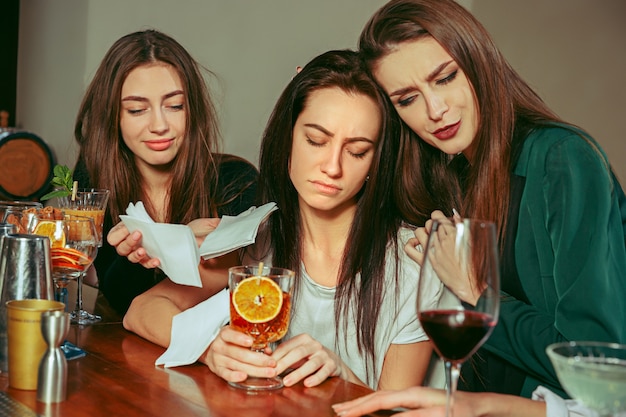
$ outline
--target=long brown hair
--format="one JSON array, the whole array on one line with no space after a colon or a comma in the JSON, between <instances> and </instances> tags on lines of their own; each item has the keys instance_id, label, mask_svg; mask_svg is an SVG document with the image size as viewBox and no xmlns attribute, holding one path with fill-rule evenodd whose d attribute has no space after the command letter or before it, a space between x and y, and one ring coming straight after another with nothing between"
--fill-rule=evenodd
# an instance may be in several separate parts
<instances>
[{"instance_id":1,"label":"long brown hair","mask_svg":"<svg viewBox=\"0 0 626 417\"><path fill-rule=\"evenodd\" d=\"M181 80L185 95L186 123L186 136L176 157L170 164L171 183L169 188L166 221L172 223L186 223L198 217L216 217L219 201L215 201L217 184L216 153L219 149L220 139L216 113L200 66L179 43L167 35L155 30L146 30L129 34L116 41L107 52L87 90L79 110L75 126L75 137L80 146L80 159L86 166L92 187L110 189L109 211L114 223L130 202L146 200L142 177L137 168L133 154L124 142L120 131L121 95L122 86L128 74L137 67L163 62L175 69ZM155 215L149 203L146 208L151 215Z\"/></svg>"},{"instance_id":2,"label":"long brown hair","mask_svg":"<svg viewBox=\"0 0 626 417\"><path fill-rule=\"evenodd\" d=\"M274 264L287 267L297 272L295 291L297 295L302 259L302 228L297 192L290 180L289 163L293 138L293 128L298 117L307 105L307 100L313 91L328 88L338 88L350 94L361 95L371 98L381 111L382 121L377 148L369 172L369 179L358 197L357 208L344 251L335 296L335 318L337 335L343 320L344 329L351 310L356 312L357 343L360 351L368 356L367 375L371 375L375 358L375 332L383 296L393 296L385 284L385 263L394 261L386 257L388 248L395 251L396 272L396 284L398 277L398 261L397 232L400 225L400 216L391 195L398 152L397 132L399 120L384 93L367 75L356 52L344 50L327 52L313 59L290 82L277 101L263 136L260 154L259 190L262 202L275 201L280 209L270 217L269 230Z\"/></svg>"},{"instance_id":3,"label":"long brown hair","mask_svg":"<svg viewBox=\"0 0 626 417\"><path fill-rule=\"evenodd\" d=\"M536 126L553 122L562 122L507 62L482 24L454 0L392 0L377 11L366 25L360 36L359 49L370 71L374 71L378 62L403 42L413 41L430 35L449 53L466 75L472 87L479 112L479 126L474 142L476 146L475 156L462 178L451 173L449 156L422 141L406 126L403 152L411 152L403 157L402 176L395 191L399 206L408 222L420 225L435 208L449 211L453 207L460 209L464 216L490 220L496 223L498 236L502 243L508 220L511 172L514 162L514 138L523 138L528 130Z\"/></svg>"}]
</instances>

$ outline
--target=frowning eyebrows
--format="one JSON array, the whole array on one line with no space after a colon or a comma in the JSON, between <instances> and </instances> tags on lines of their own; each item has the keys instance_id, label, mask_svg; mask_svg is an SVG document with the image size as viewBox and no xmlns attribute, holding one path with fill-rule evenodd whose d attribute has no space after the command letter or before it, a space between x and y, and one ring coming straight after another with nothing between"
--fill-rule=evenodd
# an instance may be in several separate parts
<instances>
[{"instance_id":1,"label":"frowning eyebrows","mask_svg":"<svg viewBox=\"0 0 626 417\"><path fill-rule=\"evenodd\" d=\"M432 71L428 74L426 78L426 82L430 82L436 78L445 68L453 62L453 59L443 63L439 65ZM412 86L407 86L389 93L389 97L400 96L411 92L416 90L416 88Z\"/></svg>"},{"instance_id":2,"label":"frowning eyebrows","mask_svg":"<svg viewBox=\"0 0 626 417\"><path fill-rule=\"evenodd\" d=\"M324 134L328 136L333 137L336 135L322 126L318 124L312 123L305 123L304 126L312 128L318 130ZM351 138L346 138L346 141L351 142L361 141L365 141L374 144L375 142L374 140L364 137L349 137Z\"/></svg>"}]
</instances>

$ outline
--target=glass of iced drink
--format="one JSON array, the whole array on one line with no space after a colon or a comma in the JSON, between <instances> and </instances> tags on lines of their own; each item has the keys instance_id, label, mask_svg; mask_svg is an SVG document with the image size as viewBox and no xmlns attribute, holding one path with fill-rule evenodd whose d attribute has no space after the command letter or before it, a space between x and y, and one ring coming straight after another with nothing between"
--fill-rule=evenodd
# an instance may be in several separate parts
<instances>
[{"instance_id":1,"label":"glass of iced drink","mask_svg":"<svg viewBox=\"0 0 626 417\"><path fill-rule=\"evenodd\" d=\"M89 217L93 218L94 224L98 234L98 247L102 247L103 235L103 229L104 217L109 197L109 190L105 189L78 189L75 196L62 197L58 199L58 205L66 214Z\"/></svg>"},{"instance_id":2,"label":"glass of iced drink","mask_svg":"<svg viewBox=\"0 0 626 417\"><path fill-rule=\"evenodd\" d=\"M291 294L295 273L289 269L265 266L261 264L257 266L237 266L229 269L230 308L231 326L236 329L253 337L254 341L251 349L263 353L268 345L281 339L287 332L289 323L291 307ZM233 386L249 390L268 390L280 388L284 385L280 377L270 378L262 378L250 377L244 381L236 383L229 383Z\"/></svg>"}]
</instances>

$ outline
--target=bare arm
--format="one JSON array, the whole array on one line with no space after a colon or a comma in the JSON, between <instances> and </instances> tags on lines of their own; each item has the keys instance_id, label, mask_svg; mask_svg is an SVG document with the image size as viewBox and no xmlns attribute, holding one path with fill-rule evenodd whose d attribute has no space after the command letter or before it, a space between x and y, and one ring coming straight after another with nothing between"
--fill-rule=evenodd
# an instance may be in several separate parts
<instances>
[{"instance_id":1,"label":"bare arm","mask_svg":"<svg viewBox=\"0 0 626 417\"><path fill-rule=\"evenodd\" d=\"M426 387L413 387L399 391L379 391L351 401L333 405L334 410L340 417L353 417L366 415L377 410L389 410L402 407L409 410L395 415L410 417L445 417L445 406L446 396L445 391ZM455 393L453 413L455 417L546 417L546 403L516 396L490 393L473 393L459 391Z\"/></svg>"},{"instance_id":2,"label":"bare arm","mask_svg":"<svg viewBox=\"0 0 626 417\"><path fill-rule=\"evenodd\" d=\"M165 347L169 346L172 320L175 315L205 300L227 286L228 268L239 263L238 256L236 252L212 260L200 263L199 271L202 284L201 288L175 284L167 278L133 300L123 320L124 327L128 330L134 332L152 342ZM137 231L131 234L121 221L109 233L107 237L109 243L115 247L118 254L127 257L131 262L139 263L148 269L158 267L160 263L157 258L150 258L141 244L141 233ZM219 223L219 219L198 219L189 223L199 246L209 232L215 229Z\"/></svg>"},{"instance_id":3,"label":"bare arm","mask_svg":"<svg viewBox=\"0 0 626 417\"><path fill-rule=\"evenodd\" d=\"M203 287L199 288L176 284L168 279L162 281L144 293L135 298L124 317L123 323L125 328L152 342L164 347L169 347L172 322L172 318L177 314L205 300L227 286L228 274L228 268L239 263L238 254L234 252L201 264L199 268Z\"/></svg>"},{"instance_id":4,"label":"bare arm","mask_svg":"<svg viewBox=\"0 0 626 417\"><path fill-rule=\"evenodd\" d=\"M379 389L401 389L422 384L426 375L432 353L432 346L429 340L410 344L391 344L386 354L378 386Z\"/></svg>"}]
</instances>

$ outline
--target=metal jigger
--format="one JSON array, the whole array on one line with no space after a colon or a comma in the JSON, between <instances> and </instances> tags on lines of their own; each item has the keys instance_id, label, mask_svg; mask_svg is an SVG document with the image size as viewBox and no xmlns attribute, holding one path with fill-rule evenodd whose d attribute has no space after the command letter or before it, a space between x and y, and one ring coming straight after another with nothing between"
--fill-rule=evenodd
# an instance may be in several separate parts
<instances>
[{"instance_id":1,"label":"metal jigger","mask_svg":"<svg viewBox=\"0 0 626 417\"><path fill-rule=\"evenodd\" d=\"M41 329L44 340L49 345L41 360L38 371L37 396L37 400L46 403L55 403L65 401L67 394L67 360L60 346L68 332L70 324L70 314L62 311L48 311L41 314Z\"/></svg>"}]
</instances>

